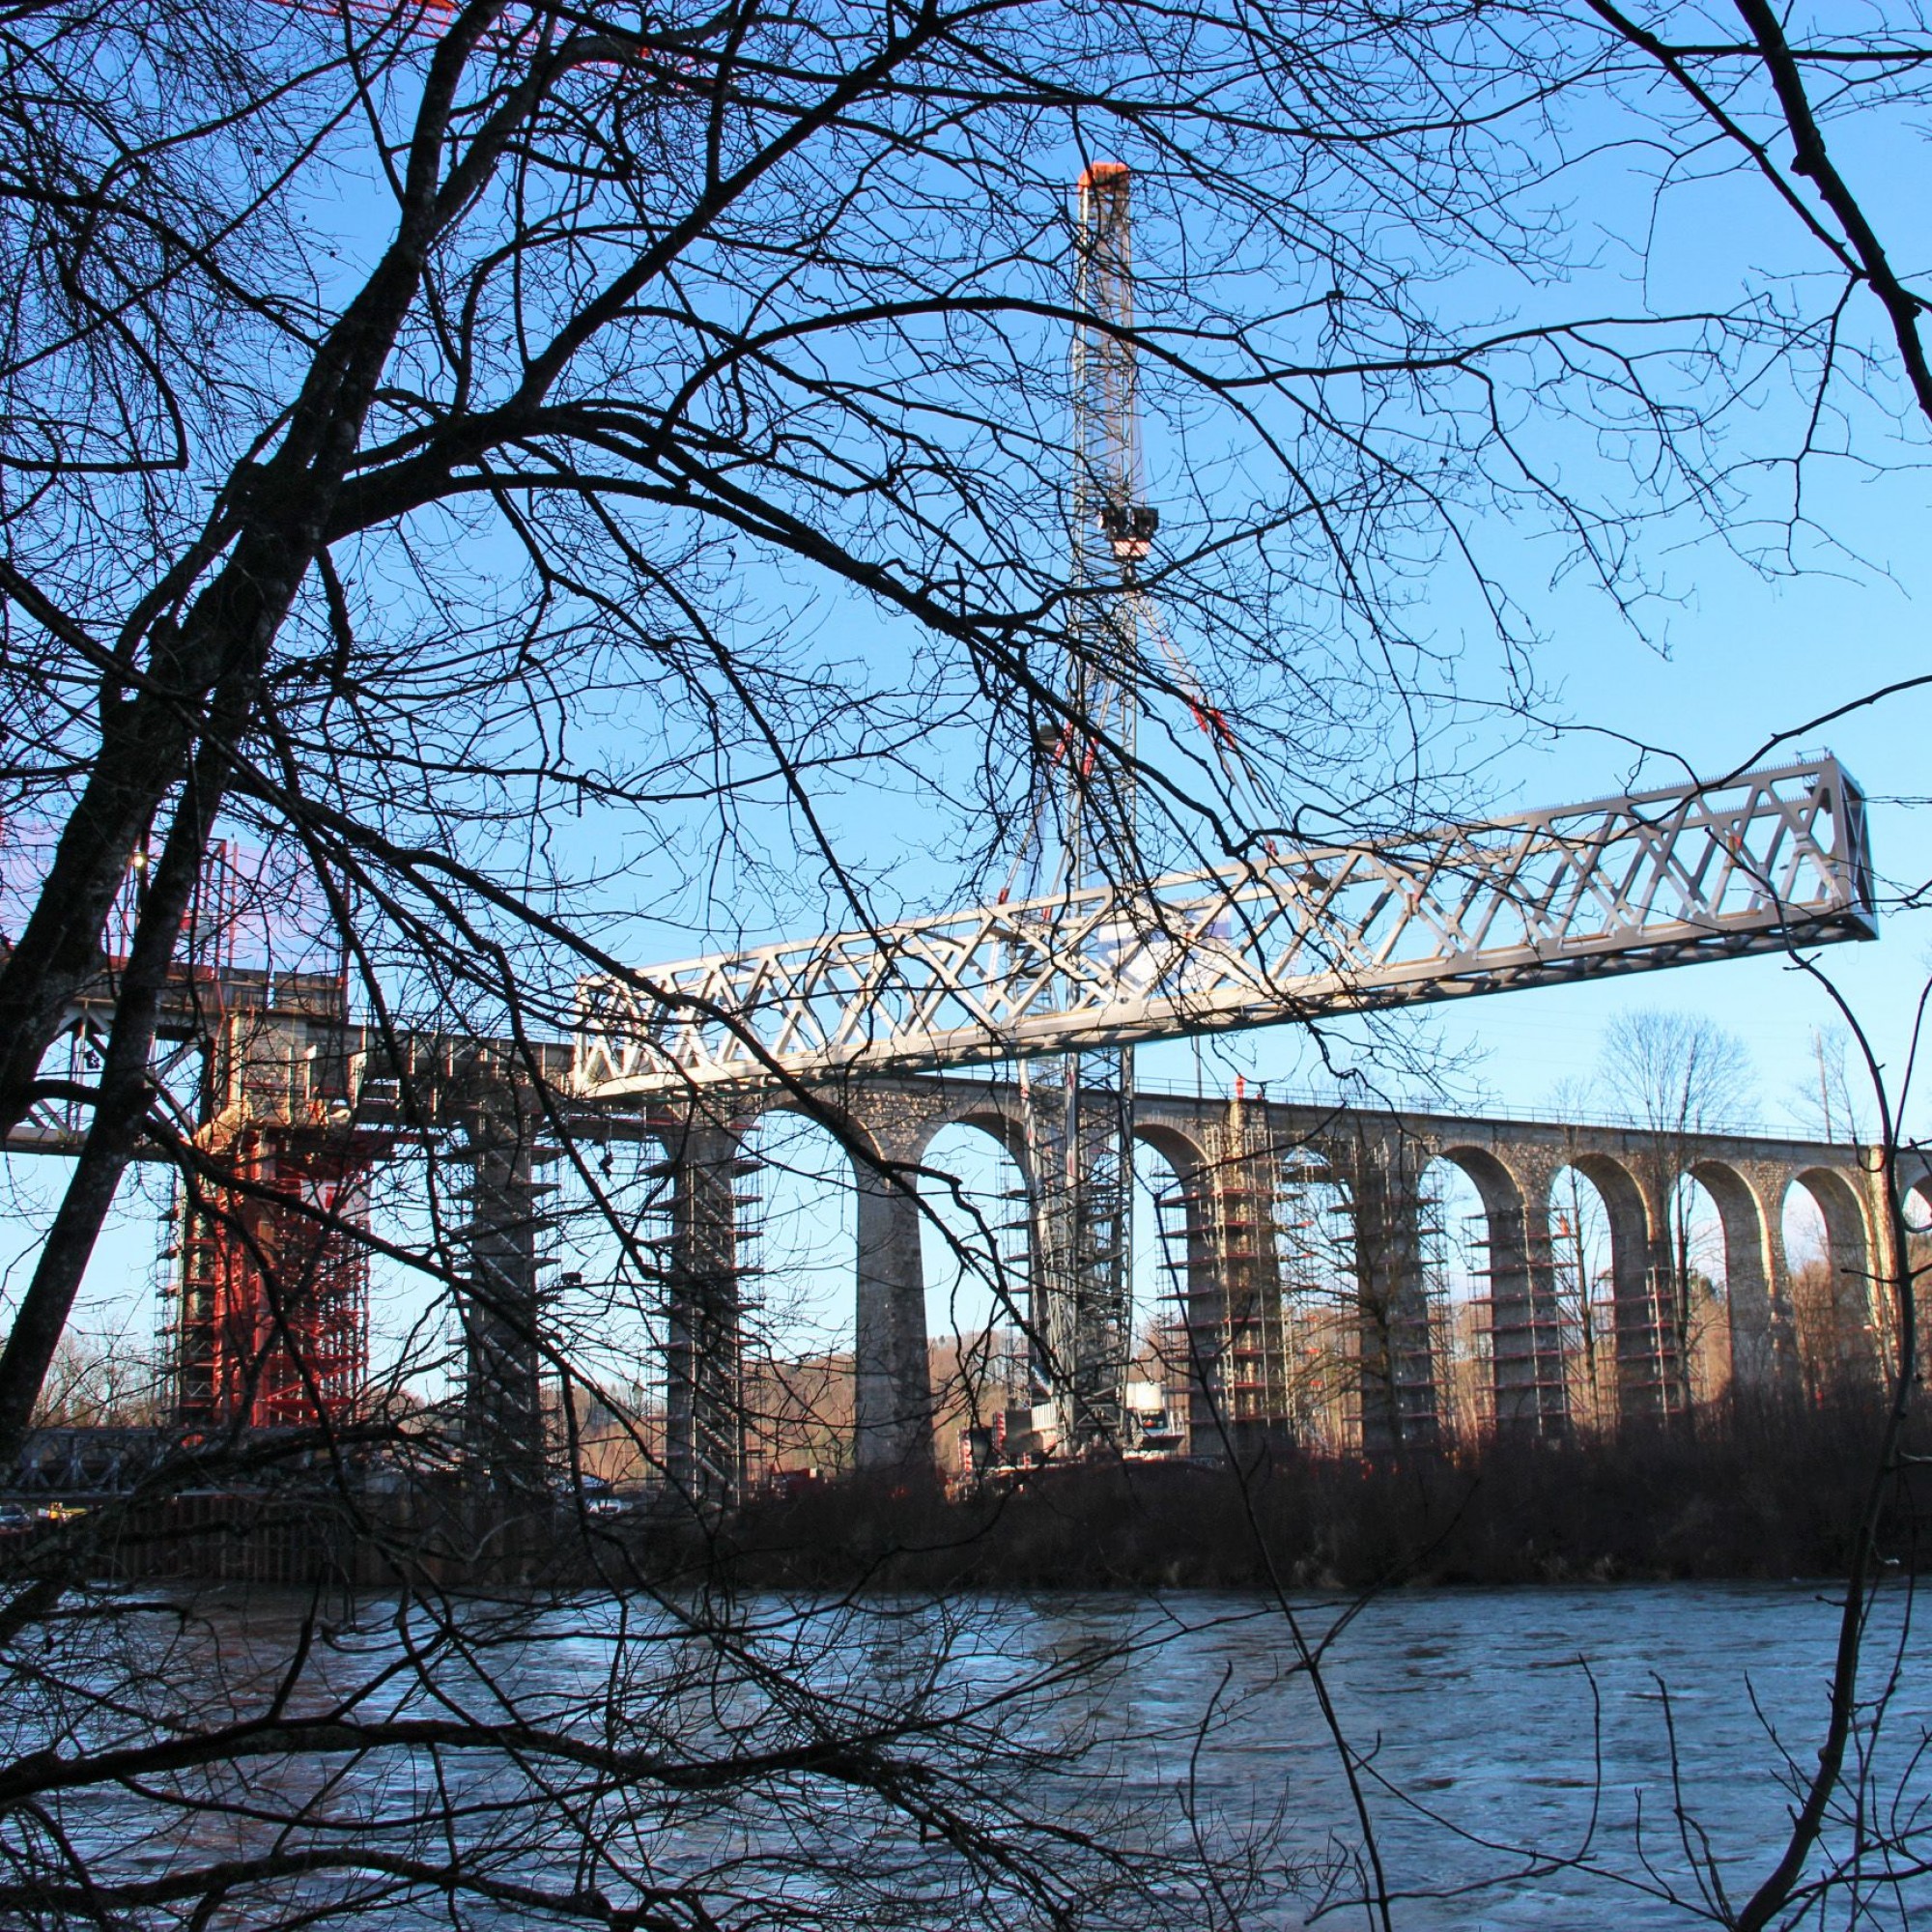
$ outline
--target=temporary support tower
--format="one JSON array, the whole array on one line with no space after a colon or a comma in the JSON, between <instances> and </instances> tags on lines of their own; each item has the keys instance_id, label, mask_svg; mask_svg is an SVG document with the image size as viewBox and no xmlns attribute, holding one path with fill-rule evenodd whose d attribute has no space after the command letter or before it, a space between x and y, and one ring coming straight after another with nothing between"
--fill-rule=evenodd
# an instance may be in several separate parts
<instances>
[{"instance_id":1,"label":"temporary support tower","mask_svg":"<svg viewBox=\"0 0 1932 1932\"><path fill-rule=\"evenodd\" d=\"M184 1424L215 1427L311 1427L341 1424L355 1414L367 1370L369 1268L366 1246L355 1235L365 1213L370 1171L386 1147L371 1135L251 1124L213 1151L224 1179L188 1205L185 1214L175 1372L177 1415Z\"/></svg>"}]
</instances>

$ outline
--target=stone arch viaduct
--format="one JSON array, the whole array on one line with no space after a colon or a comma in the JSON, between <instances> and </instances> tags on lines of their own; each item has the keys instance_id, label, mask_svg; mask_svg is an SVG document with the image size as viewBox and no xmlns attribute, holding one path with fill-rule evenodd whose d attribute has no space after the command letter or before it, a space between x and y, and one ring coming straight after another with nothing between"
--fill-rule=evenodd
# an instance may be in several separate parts
<instances>
[{"instance_id":1,"label":"stone arch viaduct","mask_svg":"<svg viewBox=\"0 0 1932 1932\"><path fill-rule=\"evenodd\" d=\"M1870 1153L1854 1146L1748 1134L1658 1134L1628 1127L1140 1091L1133 1130L1174 1169L1186 1216L1179 1286L1189 1342L1189 1418L1198 1444L1221 1432L1281 1434L1280 1344L1285 1259L1272 1207L1290 1171L1347 1201L1347 1259L1359 1311L1356 1407L1362 1447L1429 1436L1438 1416L1438 1370L1423 1310L1422 1179L1436 1159L1461 1169L1481 1199L1489 1264L1491 1411L1497 1427L1558 1434L1568 1427L1550 1220L1550 1181L1568 1165L1594 1183L1608 1218L1618 1413L1627 1418L1669 1413L1684 1368L1671 1301L1665 1202L1682 1174L1705 1186L1723 1225L1729 1385L1736 1403L1783 1401L1825 1369L1868 1374L1890 1313L1871 1291L1883 1220ZM346 1021L339 985L284 976L246 1006L247 1038L215 1056L222 1113L375 1160L402 1127L433 1133L465 1165L468 1384L466 1428L481 1463L513 1486L542 1480L538 1331L542 1322L547 1140L559 1122L587 1137L646 1142L659 1152L666 1185L667 1448L671 1476L699 1495L731 1495L744 1471L739 1209L759 1119L787 1109L815 1116L848 1145L856 1201L853 1460L860 1468L896 1468L930 1458L932 1430L918 1168L939 1133L957 1124L984 1131L1026 1165L1020 1087L1009 1078L971 1075L871 1077L788 1100L758 1093L710 1101L729 1113L576 1097L567 1045L514 1054L500 1044L409 1038L400 1053ZM1843 1359L1821 1365L1797 1305L1782 1209L1794 1184L1815 1200L1826 1227L1834 1312L1827 1342ZM13 1151L72 1151L77 1127L49 1114L10 1136ZM1906 1174L1907 1184L1932 1202L1931 1163Z\"/></svg>"},{"instance_id":2,"label":"stone arch viaduct","mask_svg":"<svg viewBox=\"0 0 1932 1932\"><path fill-rule=\"evenodd\" d=\"M1284 1255L1272 1211L1285 1169L1344 1201L1362 1323L1357 1361L1360 1444L1369 1451L1433 1435L1439 1397L1424 1305L1423 1173L1437 1159L1462 1170L1480 1198L1489 1258L1491 1408L1497 1427L1559 1435L1571 1426L1561 1364L1562 1321L1551 1244L1551 1183L1566 1166L1590 1179L1607 1213L1618 1413L1628 1420L1670 1414L1685 1384L1666 1202L1683 1175L1705 1187L1722 1224L1730 1398L1739 1405L1788 1400L1800 1390L1804 1350L1829 1347L1845 1359L1825 1367L1870 1374L1889 1314L1871 1290L1882 1229L1871 1157L1855 1146L1746 1133L1659 1132L1628 1126L1145 1092L1135 1095L1134 1131L1174 1168L1186 1214L1184 1287L1194 1437L1282 1429L1269 1363L1282 1299ZM1010 1080L952 1076L888 1079L814 1094L811 1104L746 1101L724 1126L656 1113L641 1124L664 1143L671 1184L668 1454L673 1476L709 1492L733 1486L738 1234L733 1191L760 1118L786 1110L814 1114L855 1152L855 1463L890 1469L929 1457L932 1408L918 1171L941 1131L959 1124L986 1132L1026 1169L1020 1088ZM1785 1200L1795 1185L1814 1200L1826 1229L1835 1319L1825 1340L1803 1332L1783 1229Z\"/></svg>"}]
</instances>

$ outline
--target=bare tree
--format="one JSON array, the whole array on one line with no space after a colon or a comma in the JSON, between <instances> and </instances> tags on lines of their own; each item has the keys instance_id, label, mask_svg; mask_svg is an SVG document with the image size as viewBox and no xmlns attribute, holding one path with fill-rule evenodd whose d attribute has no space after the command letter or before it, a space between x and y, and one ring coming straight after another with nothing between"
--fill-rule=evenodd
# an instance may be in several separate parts
<instances>
[{"instance_id":1,"label":"bare tree","mask_svg":"<svg viewBox=\"0 0 1932 1932\"><path fill-rule=\"evenodd\" d=\"M1159 590L1236 722L1295 780L1268 804L1277 820L1406 823L1437 782L1421 756L1438 707L1404 624L1403 586L1492 482L1378 430L1383 381L1433 383L1409 251L1378 245L1388 210L1505 261L1536 238L1464 165L1506 50L1449 86L1435 45L1484 32L1476 4L1392 37L1384 19L1007 4L685 13L470 4L430 10L148 1L101 12L21 7L0 21L7 426L0 455L12 923L0 979L0 1127L49 1100L80 1110L83 1146L0 1353L0 1457L20 1441L128 1163L159 1153L265 1285L266 1323L231 1371L313 1425L205 1444L133 1498L11 1551L8 1913L310 1923L418 1909L668 1928L781 1918L1219 1923L1238 1915L1242 1859L1171 1857L1164 1821L1040 1819L1040 1781L1085 1743L1063 1714L1091 1659L957 1692L948 1618L885 1647L829 1607L774 1626L721 1595L708 1544L642 1569L580 1524L591 1573L617 1590L586 1672L567 1606L442 1598L354 1472L376 1447L416 1472L449 1448L425 1406L469 1363L530 1369L563 1387L516 1416L523 1507L545 1495L544 1430L577 1471L584 1387L651 1321L650 1175L607 1172L546 1063L584 968L623 973L664 927L730 932L786 917L870 926L894 904L886 858L834 832L856 781L905 799L912 838L962 855L949 895L1011 846L1067 730L1092 738L1116 787L1129 740L1068 697L1064 343L1076 309L1065 182L1097 150L1134 160L1170 237L1142 284L1149 391L1177 437ZM460 1084L481 1041L509 1079L467 1105L476 1133L453 1148L402 1079L392 1140L416 1195L385 1234L335 1198L274 1249L235 1096L215 1014L192 1017L219 1105L163 1077L155 1041L197 997L211 847L230 836L314 881L300 937L338 957L386 1065ZM401 1595L393 1610L148 1623L86 1614L88 1567L177 1492L303 1466L333 1476L339 1512ZM479 1187L535 1197L534 1163L558 1152L616 1258L541 1328L470 1277L463 1234ZM344 1422L295 1345L329 1235L373 1247L432 1297L386 1363L387 1400ZM1137 671L1144 850L1227 855L1260 836L1183 727L1194 695L1151 641ZM218 1859L147 1868L144 1851L215 1816L234 1824ZM55 1074L47 1052L91 1001L99 1065ZM1231 456L1260 483L1231 511L1221 488ZM1296 265L1255 316L1253 276ZM498 1245L539 1237L533 1207Z\"/></svg>"},{"instance_id":2,"label":"bare tree","mask_svg":"<svg viewBox=\"0 0 1932 1932\"><path fill-rule=\"evenodd\" d=\"M1754 1097L1754 1077L1747 1050L1737 1038L1698 1014L1633 1009L1617 1015L1605 1031L1601 1054L1602 1086L1618 1109L1645 1128L1651 1139L1642 1159L1647 1213L1660 1215L1659 1251L1648 1262L1649 1334L1619 1336L1619 1353L1627 1373L1645 1380L1654 1376L1663 1413L1690 1414L1695 1400L1694 1365L1700 1334L1709 1318L1708 1293L1693 1253L1692 1143L1700 1136L1739 1123Z\"/></svg>"},{"instance_id":3,"label":"bare tree","mask_svg":"<svg viewBox=\"0 0 1932 1932\"><path fill-rule=\"evenodd\" d=\"M1326 264L1322 277L1401 299L1403 273L1368 248L1378 207L1448 198L1459 234L1495 203L1459 187L1458 113L1418 136L1407 92L1429 56L1335 35L1325 53L1267 16L1118 17L1097 37L1041 7L961 14L835 8L813 25L734 14L656 24L486 4L447 16L238 5L214 14L162 3L77 25L30 10L14 22L12 476L5 584L18 643L7 701L23 746L14 810L55 833L0 973L0 1117L21 1119L137 852L149 852L81 1164L0 1357L0 1433L18 1433L148 1107L145 1067L169 968L221 814L303 852L354 918L353 969L381 1011L415 996L500 1037L511 1007L550 1024L637 904L701 922L716 867L608 868L545 828L559 811L690 839L689 803L715 801L727 921L746 921L761 845L795 827L814 888L780 867L772 911L871 922L867 867L826 836L826 809L850 771L931 780L934 729L965 752L951 820L995 850L1065 708L1065 463L1053 367L1072 312L1065 158L1105 138L1147 150L1171 222L1213 207L1227 241L1144 288L1151 379L1183 411L1218 400L1235 436L1289 456L1288 485L1230 523L1197 479L1162 590L1233 668L1261 741L1294 746L1304 813L1325 789L1357 819L1406 810L1414 758L1361 762L1378 730L1353 647L1389 648L1401 526L1440 489L1292 386L1336 305L1296 299L1261 334L1220 299L1267 255ZM894 671L807 653L778 611L787 572L814 581L824 612L913 626ZM1191 755L1139 761L1179 841L1228 851L1250 838ZM1333 81L1355 158L1335 168L1304 137ZM1192 701L1152 648L1137 673L1150 707ZM1176 86L1202 35L1217 44L1211 100ZM1311 595L1357 635L1333 654L1313 642ZM347 216L320 235L322 183L354 183ZM1368 352L1393 374L1416 363L1407 346Z\"/></svg>"},{"instance_id":4,"label":"bare tree","mask_svg":"<svg viewBox=\"0 0 1932 1932\"><path fill-rule=\"evenodd\" d=\"M104 1337L69 1332L63 1339L35 1412L36 1425L151 1426L164 1420L167 1402L166 1380L148 1338L134 1336L126 1329Z\"/></svg>"},{"instance_id":5,"label":"bare tree","mask_svg":"<svg viewBox=\"0 0 1932 1932\"><path fill-rule=\"evenodd\" d=\"M1793 1081L1786 1106L1795 1119L1823 1141L1861 1142L1868 1138L1869 1111L1861 1098L1860 1079L1852 1068L1852 1039L1841 1026L1812 1028L1810 1065Z\"/></svg>"},{"instance_id":6,"label":"bare tree","mask_svg":"<svg viewBox=\"0 0 1932 1932\"><path fill-rule=\"evenodd\" d=\"M1284 831L1405 829L1472 792L1456 753L1452 656L1414 611L1418 585L1452 569L1488 619L1500 668L1481 695L1507 716L1532 701L1531 623L1510 544L1541 529L1627 609L1647 590L1643 526L1691 518L1730 538L1741 472L1720 433L1765 365L1843 378L1833 307L1795 318L1758 287L1668 315L1560 297L1578 249L1549 193L1592 149L1660 128L1649 78L1701 61L1763 67L1798 132L1799 183L1752 139L1738 143L1860 294L1875 291L1914 385L1919 309L1847 202L1788 70L1898 90L1919 62L1880 43L1792 50L1767 14L1714 52L1671 48L1622 15L1443 4L1422 10L891 5L650 13L586 6L314 7L134 0L106 11L30 6L0 14L0 139L5 812L21 867L0 984L0 1125L49 1100L79 1108L85 1145L0 1356L0 1452L25 1430L128 1163L164 1154L209 1219L249 1239L253 1178L157 1069L162 1007L192 974L212 841L247 837L317 881L314 917L391 1062L441 1041L498 1043L531 1108L458 1157L403 1097L396 1148L417 1204L383 1231L330 1206L314 1222L376 1250L432 1304L389 1356L390 1400L356 1427L299 1430L272 1455L345 1465L369 1441L432 1461L446 1440L421 1419L466 1351L541 1360L569 1466L584 1393L649 1324L651 1173L616 1174L546 1068L582 969L627 973L668 931L732 937L786 920L863 926L1004 867L1070 732L1149 807L1121 870L1249 852ZM672 1928L779 1918L1235 1923L1243 1855L1180 1858L1141 1820L1046 1817L1036 1801L1086 1658L954 1696L944 1616L901 1642L840 1607L768 1622L721 1595L708 1545L645 1574L585 1533L613 1602L589 1672L545 1676L584 1634L562 1604L479 1609L436 1596L345 1481L341 1508L393 1560L394 1614L140 1626L83 1595L97 1524L14 1559L4 1620L18 1750L7 1783L12 1913L269 1922L431 1909ZM1124 156L1150 188L1139 339L1165 468L1163 544L1148 579L1267 784L1241 802L1188 727L1197 690L1143 639L1136 735L1078 713L1063 654L1090 632L1066 578L1064 345L1075 301L1065 180L1098 154ZM555 1153L614 1259L541 1334L477 1296L459 1236L477 1170ZM100 1065L78 1079L47 1062L83 995L99 995ZM256 1256L280 1327L313 1273L316 1246ZM235 1826L220 1859L151 1872L140 1861L213 1817ZM959 864L938 879L849 829L860 813ZM1731 141L1720 89L1683 96ZM1522 293L1505 318L1471 266ZM1609 94L1615 127L1568 110Z\"/></svg>"}]
</instances>

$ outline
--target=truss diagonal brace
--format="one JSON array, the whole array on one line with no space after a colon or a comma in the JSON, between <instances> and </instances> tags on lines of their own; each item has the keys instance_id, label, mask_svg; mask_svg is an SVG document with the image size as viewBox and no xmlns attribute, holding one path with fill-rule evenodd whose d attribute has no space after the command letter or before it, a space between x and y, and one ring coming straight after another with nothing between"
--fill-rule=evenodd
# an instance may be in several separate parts
<instances>
[{"instance_id":1,"label":"truss diagonal brace","mask_svg":"<svg viewBox=\"0 0 1932 1932\"><path fill-rule=\"evenodd\" d=\"M575 1080L586 1098L652 1095L982 1064L1487 992L1876 935L1862 794L1830 756L1709 785L1689 785L1437 828L1396 839L1277 848L1253 864L1181 873L704 958L580 983Z\"/></svg>"}]
</instances>

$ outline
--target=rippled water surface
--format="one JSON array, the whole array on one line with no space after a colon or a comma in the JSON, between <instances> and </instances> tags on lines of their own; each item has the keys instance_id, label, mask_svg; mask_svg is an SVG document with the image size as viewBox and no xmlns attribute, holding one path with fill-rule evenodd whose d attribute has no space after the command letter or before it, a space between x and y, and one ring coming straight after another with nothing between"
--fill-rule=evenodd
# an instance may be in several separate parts
<instances>
[{"instance_id":1,"label":"rippled water surface","mask_svg":"<svg viewBox=\"0 0 1932 1932\"><path fill-rule=\"evenodd\" d=\"M1395 1592L1356 1608L1331 1599L1297 1604L1300 1631L1321 1649L1337 1722L1352 1745L1399 1929L1651 1927L1712 1922L1712 1868L1736 1902L1768 1871L1783 1842L1789 1766L1815 1764L1838 1616L1829 1589L1793 1583ZM1184 1593L838 1605L758 1599L740 1606L744 1655L864 1708L889 1710L921 1693L949 1708L1050 1672L1047 1695L995 1706L987 1732L944 1725L912 1742L1013 1830L1051 1820L1168 1848L1266 1846L1262 1881L1232 1919L1253 1932L1364 1925L1365 1843L1339 1755L1282 1610L1253 1597ZM771 1707L758 1670L727 1681L680 1662L702 1646L651 1605L596 1598L502 1625L487 1650L459 1652L414 1681L393 1667L414 1612L368 1605L315 1650L307 1702L341 1696L368 1716L462 1708L594 1738L640 1721L676 1756L770 1737ZM833 1782L784 1802L757 1789L696 1797L605 1786L523 1827L502 1869L536 1883L570 1867L582 1816L615 1819L634 1867L711 1886L723 1869L824 1923L887 1922L896 1902L945 1891L944 1853L895 1813L854 1799ZM1918 1756L1932 1717L1932 1662L1905 1588L1883 1591L1872 1615L1863 1691L1887 1702L1880 1730L1861 1728L1863 1817L1833 1822L1828 1858L1860 1884L1833 1891L1812 1925L1932 1927L1932 1882L1905 1868L1932 1848L1932 1829L1915 1839L1932 1771ZM75 1794L66 1825L110 1861L150 1876L261 1846L268 1809L187 1808L126 1785ZM302 1811L302 1829L363 1837L427 1779L426 1766L394 1753L363 1762L297 1757L238 1772L248 1799ZM200 1605L193 1649L169 1652L166 1682L213 1685L206 1711L255 1707L290 1652L299 1606L260 1598ZM470 1751L439 1767L440 1793L485 1821L497 1799L527 1806L528 1776L514 1759ZM355 1920L377 1932L440 1923L433 1898ZM952 1898L930 1922L998 1931ZM1891 1883L1879 1834L1905 1841ZM855 1879L838 1891L823 1877L839 1859ZM510 1909L476 1925L525 1922Z\"/></svg>"},{"instance_id":2,"label":"rippled water surface","mask_svg":"<svg viewBox=\"0 0 1932 1932\"><path fill-rule=\"evenodd\" d=\"M1792 1583L1402 1592L1375 1601L1333 1640L1327 1669L1341 1724L1371 1760L1364 1786L1397 1904L1396 1924L1426 1932L1479 1926L1689 1925L1708 1907L1685 1841L1714 1856L1736 1904L1779 1850L1788 1803L1779 1740L1798 1764L1815 1764L1838 1619L1828 1590ZM1305 1681L1285 1673L1293 1656L1271 1619L1216 1623L1235 1603L1190 1596L1166 1606L1197 1628L1126 1669L1122 1690L1179 1719L1218 1694L1248 1699L1207 1754L1209 1776L1231 1804L1287 1802L1287 1838L1309 1861L1358 1840L1326 1731ZM1892 1690L1868 1778L1878 1822L1908 1827L1932 1792L1932 1773L1915 1759L1932 1716L1932 1651L1897 1588L1874 1611L1864 1683L1869 1695ZM1919 1876L1869 1897L1867 1923L1932 1924L1932 1883ZM1097 1600L1078 1606L1037 1605L1046 1624L1104 1628L1142 1610ZM1333 1622L1333 1608L1310 1607L1305 1628L1317 1634ZM1846 1895L1822 1922L1856 1922ZM1322 1923L1363 1924L1360 1910L1331 1913ZM1853 1848L1849 1825L1833 1834L1841 1859Z\"/></svg>"}]
</instances>

